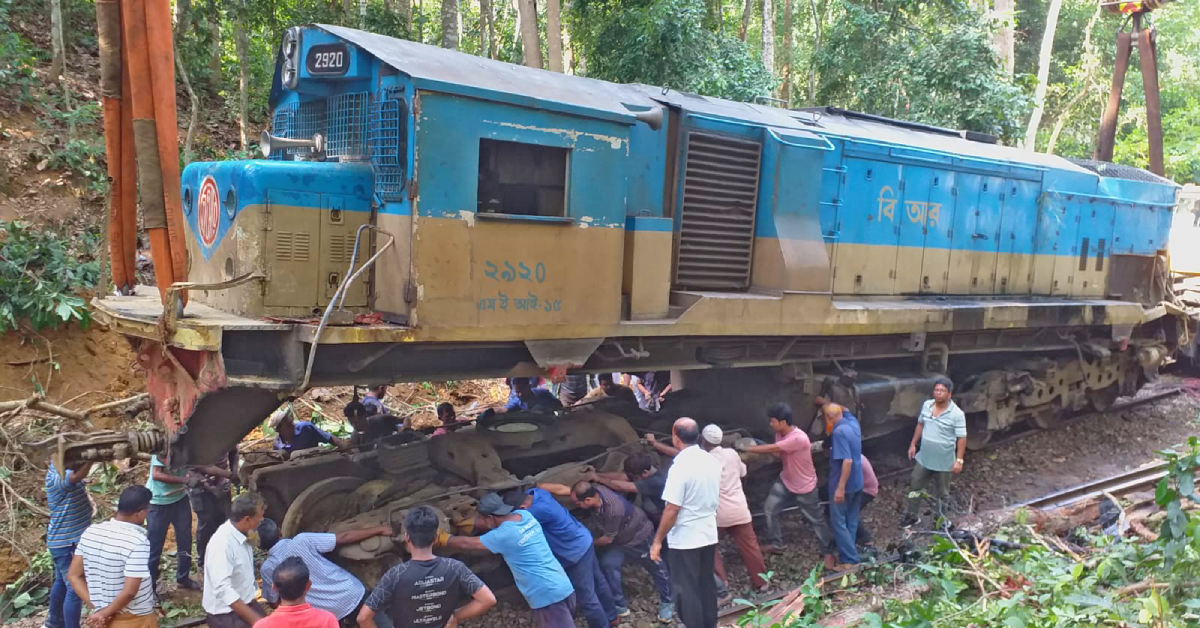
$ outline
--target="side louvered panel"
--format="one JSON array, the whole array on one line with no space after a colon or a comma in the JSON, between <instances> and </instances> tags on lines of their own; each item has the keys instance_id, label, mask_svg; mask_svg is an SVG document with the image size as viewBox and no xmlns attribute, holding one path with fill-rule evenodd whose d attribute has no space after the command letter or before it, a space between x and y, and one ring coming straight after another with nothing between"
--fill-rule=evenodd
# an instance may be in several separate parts
<instances>
[{"instance_id":1,"label":"side louvered panel","mask_svg":"<svg viewBox=\"0 0 1200 628\"><path fill-rule=\"evenodd\" d=\"M293 261L294 232L276 231L276 242L275 257L276 261L287 262Z\"/></svg>"},{"instance_id":2,"label":"side louvered panel","mask_svg":"<svg viewBox=\"0 0 1200 628\"><path fill-rule=\"evenodd\" d=\"M327 256L329 261L333 263L345 264L349 262L354 243L352 237L348 238L345 234L336 233L328 236L327 247Z\"/></svg>"},{"instance_id":3,"label":"side louvered panel","mask_svg":"<svg viewBox=\"0 0 1200 628\"><path fill-rule=\"evenodd\" d=\"M681 230L676 260L675 284L683 288L729 290L743 289L749 287L761 152L761 144L755 141L696 131L688 132L681 209Z\"/></svg>"},{"instance_id":4,"label":"side louvered panel","mask_svg":"<svg viewBox=\"0 0 1200 628\"><path fill-rule=\"evenodd\" d=\"M308 262L311 258L310 252L311 240L311 235L306 232L295 232L293 239L293 247L292 260L298 262Z\"/></svg>"}]
</instances>

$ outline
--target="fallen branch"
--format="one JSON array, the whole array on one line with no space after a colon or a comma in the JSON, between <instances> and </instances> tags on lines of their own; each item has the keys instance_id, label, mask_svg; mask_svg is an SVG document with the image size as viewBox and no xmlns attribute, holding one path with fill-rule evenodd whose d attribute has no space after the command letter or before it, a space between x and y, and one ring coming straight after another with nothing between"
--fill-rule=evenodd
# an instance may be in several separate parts
<instances>
[{"instance_id":1,"label":"fallen branch","mask_svg":"<svg viewBox=\"0 0 1200 628\"><path fill-rule=\"evenodd\" d=\"M1145 580L1140 582L1122 587L1115 592L1115 596L1119 598L1128 595L1132 595L1144 592L1151 589L1164 589L1170 587L1169 583L1155 582L1151 580Z\"/></svg>"},{"instance_id":2,"label":"fallen branch","mask_svg":"<svg viewBox=\"0 0 1200 628\"><path fill-rule=\"evenodd\" d=\"M0 486L28 508L33 513L45 518L49 518L49 512L43 508L24 497L13 487L4 478L0 477Z\"/></svg>"},{"instance_id":3,"label":"fallen branch","mask_svg":"<svg viewBox=\"0 0 1200 628\"><path fill-rule=\"evenodd\" d=\"M42 394L36 393L25 400L0 402L0 413L5 413L5 419L10 414L26 409L36 410L78 421L83 421L94 415L113 409L123 407L149 398L148 393L143 393L119 400L102 404L80 411L67 408L47 402Z\"/></svg>"}]
</instances>

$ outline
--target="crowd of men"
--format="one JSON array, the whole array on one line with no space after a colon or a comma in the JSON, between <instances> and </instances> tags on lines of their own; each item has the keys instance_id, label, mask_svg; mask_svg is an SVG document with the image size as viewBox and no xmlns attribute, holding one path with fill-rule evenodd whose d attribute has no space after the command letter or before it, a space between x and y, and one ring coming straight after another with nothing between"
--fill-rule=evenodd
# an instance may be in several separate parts
<instances>
[{"instance_id":1,"label":"crowd of men","mask_svg":"<svg viewBox=\"0 0 1200 628\"><path fill-rule=\"evenodd\" d=\"M497 602L493 593L464 563L436 552L496 553L504 559L539 628L571 628L577 611L591 628L609 628L631 613L621 574L627 561L648 572L660 601L659 619L667 624L676 617L688 628L715 628L719 605L730 600L726 571L717 547L720 536L732 538L756 590L766 590L764 554L783 552L782 510L795 505L820 545L826 568L838 570L861 562L859 547L871 543L860 512L878 492L878 483L862 449L861 426L848 408L817 398L826 428L829 455L828 514L821 508L812 453L821 447L794 424L791 407L779 402L766 412L775 442L754 445L738 440L740 452L777 455L783 466L765 501L767 544L759 546L742 482L747 470L738 452L725 447L722 428L681 417L674 423L669 445L647 434L647 440L668 464L660 466L654 456L641 452L626 459L622 473L594 473L572 486L544 483L525 490L487 493L478 500L474 535L452 535L440 528L438 512L426 505L414 507L404 516L402 536L409 558L388 570L373 590L326 557L339 546L397 533L389 526L281 538L276 522L264 518L264 500L250 492L228 499L237 459L174 476L155 458L146 485L125 488L112 518L97 524L84 486L89 464L68 469L61 477L51 464L45 482L52 517L46 539L56 568L46 628L79 628L83 605L89 607L88 628L154 628L157 624L159 566L167 527L174 527L178 561L175 577L180 588L200 590L209 628L329 628L357 624L365 628L453 626L484 613ZM907 523L922 513L919 493L931 485L938 500L947 498L950 475L962 470L966 431L964 415L951 399L952 382L940 379L921 411L909 455L915 459ZM550 403L534 382L513 385L514 407ZM277 444L299 449L315 428L295 421ZM201 519L196 552L204 583L191 580L191 510ZM610 395L622 395L613 376L599 380ZM259 568L255 568L254 543L267 554ZM449 430L457 423L452 406L442 421ZM578 520L561 502L571 503L584 517Z\"/></svg>"}]
</instances>

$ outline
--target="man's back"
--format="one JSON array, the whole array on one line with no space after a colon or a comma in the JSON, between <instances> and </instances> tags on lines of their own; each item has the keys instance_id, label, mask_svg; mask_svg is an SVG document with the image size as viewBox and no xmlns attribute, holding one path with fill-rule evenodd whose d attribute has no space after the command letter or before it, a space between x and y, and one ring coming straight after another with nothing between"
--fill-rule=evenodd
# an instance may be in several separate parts
<instances>
[{"instance_id":1,"label":"man's back","mask_svg":"<svg viewBox=\"0 0 1200 628\"><path fill-rule=\"evenodd\" d=\"M720 468L709 454L695 444L682 450L674 459L662 496L665 502L681 507L675 523L668 533L667 539L670 547L683 550L702 547L717 543L716 512L719 504L720 482Z\"/></svg>"},{"instance_id":2,"label":"man's back","mask_svg":"<svg viewBox=\"0 0 1200 628\"><path fill-rule=\"evenodd\" d=\"M254 628L338 628L339 624L337 618L329 611L317 608L306 603L302 604L280 606L272 613L254 624Z\"/></svg>"},{"instance_id":3,"label":"man's back","mask_svg":"<svg viewBox=\"0 0 1200 628\"><path fill-rule=\"evenodd\" d=\"M535 487L526 493L532 497L528 510L538 521L553 553L560 558L573 563L583 556L591 546L592 538L586 528L576 519L548 492Z\"/></svg>"},{"instance_id":4,"label":"man's back","mask_svg":"<svg viewBox=\"0 0 1200 628\"><path fill-rule=\"evenodd\" d=\"M89 527L81 537L76 552L83 560L84 574L92 604L96 608L104 608L118 596L123 588L127 577L142 578L138 589L133 599L123 609L135 615L147 615L153 612L155 601L148 563L150 547L149 540L141 526L113 519Z\"/></svg>"},{"instance_id":5,"label":"man's back","mask_svg":"<svg viewBox=\"0 0 1200 628\"><path fill-rule=\"evenodd\" d=\"M86 528L90 525L93 511L84 482L71 482L73 471L68 470L64 477L60 478L55 467L51 463L45 479L45 489L50 515L50 519L47 530L47 545L49 549L63 548L77 543Z\"/></svg>"},{"instance_id":6,"label":"man's back","mask_svg":"<svg viewBox=\"0 0 1200 628\"><path fill-rule=\"evenodd\" d=\"M721 464L721 477L717 523L718 527L728 527L748 523L752 520L741 479L746 474L746 466L736 451L718 446L708 452Z\"/></svg>"},{"instance_id":7,"label":"man's back","mask_svg":"<svg viewBox=\"0 0 1200 628\"><path fill-rule=\"evenodd\" d=\"M653 536L654 528L645 512L638 508L617 492L602 486L595 486L595 490L600 494L601 506L594 515L604 535L611 535L613 545L628 545L647 541Z\"/></svg>"},{"instance_id":8,"label":"man's back","mask_svg":"<svg viewBox=\"0 0 1200 628\"><path fill-rule=\"evenodd\" d=\"M574 589L561 565L554 557L539 523L527 510L519 509L512 512L520 517L520 521L507 521L480 537L480 541L492 553L501 555L512 572L518 588L531 607L536 610L562 601L572 594Z\"/></svg>"},{"instance_id":9,"label":"man's back","mask_svg":"<svg viewBox=\"0 0 1200 628\"><path fill-rule=\"evenodd\" d=\"M263 582L272 582L275 568L286 558L294 556L301 558L309 569L312 585L306 596L306 602L315 608L332 612L339 619L347 616L355 609L365 593L362 583L349 572L328 560L323 554L335 551L337 535L326 533L301 533L292 538L279 540L271 549L260 570ZM263 597L273 604L279 600L278 594L268 586L262 589Z\"/></svg>"},{"instance_id":10,"label":"man's back","mask_svg":"<svg viewBox=\"0 0 1200 628\"><path fill-rule=\"evenodd\" d=\"M367 600L367 606L373 609L385 610L396 627L417 626L424 628L439 628L445 625L457 608L467 603L484 586L482 581L460 561L444 557L436 557L431 560L410 560L392 567L382 578Z\"/></svg>"}]
</instances>

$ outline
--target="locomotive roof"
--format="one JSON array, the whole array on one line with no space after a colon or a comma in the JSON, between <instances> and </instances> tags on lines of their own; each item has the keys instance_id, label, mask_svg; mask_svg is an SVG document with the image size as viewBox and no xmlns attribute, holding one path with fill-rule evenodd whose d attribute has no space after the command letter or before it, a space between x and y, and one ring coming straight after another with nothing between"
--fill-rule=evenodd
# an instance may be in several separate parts
<instances>
[{"instance_id":1,"label":"locomotive roof","mask_svg":"<svg viewBox=\"0 0 1200 628\"><path fill-rule=\"evenodd\" d=\"M318 24L314 26L352 43L411 78L416 85L448 92L635 124L634 112L668 104L692 113L731 119L736 122L785 129L792 134L817 133L938 152L949 155L1104 176L1128 178L1115 172L1102 172L1054 155L968 139L953 132L877 118L872 119L835 109L795 110L707 97L643 84L620 84L523 66L341 26ZM1135 178L1175 187L1175 183L1139 169L1146 177Z\"/></svg>"}]
</instances>

